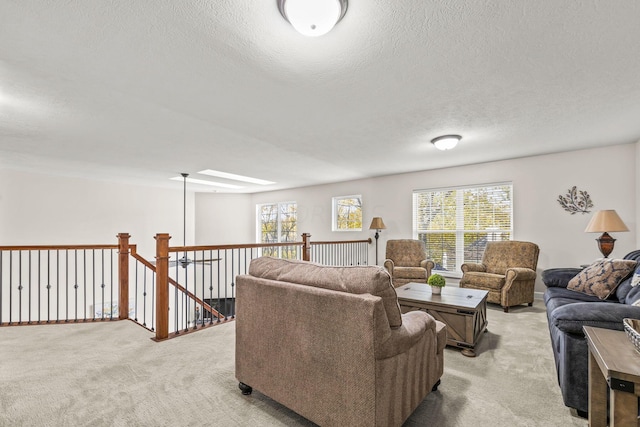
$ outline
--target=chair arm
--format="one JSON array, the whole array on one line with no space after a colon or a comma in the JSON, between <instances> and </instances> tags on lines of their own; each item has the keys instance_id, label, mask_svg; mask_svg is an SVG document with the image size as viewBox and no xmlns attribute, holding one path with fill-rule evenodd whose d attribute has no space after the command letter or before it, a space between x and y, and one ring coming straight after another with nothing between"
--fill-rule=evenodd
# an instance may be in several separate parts
<instances>
[{"instance_id":1,"label":"chair arm","mask_svg":"<svg viewBox=\"0 0 640 427\"><path fill-rule=\"evenodd\" d=\"M402 326L396 329L391 329L391 333L386 340L376 346L375 354L377 359L386 359L406 352L421 339L430 328L435 335L436 326L435 319L430 315L423 311L417 310L402 314Z\"/></svg>"},{"instance_id":2,"label":"chair arm","mask_svg":"<svg viewBox=\"0 0 640 427\"><path fill-rule=\"evenodd\" d=\"M390 259L385 259L384 263L384 267L389 273L393 278L393 276L394 262Z\"/></svg>"},{"instance_id":3,"label":"chair arm","mask_svg":"<svg viewBox=\"0 0 640 427\"><path fill-rule=\"evenodd\" d=\"M609 302L577 302L563 305L553 310L549 317L549 323L566 333L583 335L582 326L591 326L615 330L624 330L623 323L623 318L640 318L640 307L624 304Z\"/></svg>"},{"instance_id":4,"label":"chair arm","mask_svg":"<svg viewBox=\"0 0 640 427\"><path fill-rule=\"evenodd\" d=\"M506 283L511 283L515 281L526 280L535 280L536 276L536 272L532 269L519 267L509 268L505 271Z\"/></svg>"},{"instance_id":5,"label":"chair arm","mask_svg":"<svg viewBox=\"0 0 640 427\"><path fill-rule=\"evenodd\" d=\"M461 265L461 269L463 273L470 272L486 272L486 266L480 263L473 263L469 262Z\"/></svg>"},{"instance_id":6,"label":"chair arm","mask_svg":"<svg viewBox=\"0 0 640 427\"><path fill-rule=\"evenodd\" d=\"M426 273L427 279L431 274L431 272L435 266L434 260L426 259L420 262L420 265L421 267L426 269Z\"/></svg>"}]
</instances>

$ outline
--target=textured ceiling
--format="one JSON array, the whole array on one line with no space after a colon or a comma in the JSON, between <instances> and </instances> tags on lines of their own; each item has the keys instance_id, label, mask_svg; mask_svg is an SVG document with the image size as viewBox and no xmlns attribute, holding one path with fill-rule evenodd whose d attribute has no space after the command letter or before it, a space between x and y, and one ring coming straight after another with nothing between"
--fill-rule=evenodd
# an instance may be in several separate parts
<instances>
[{"instance_id":1,"label":"textured ceiling","mask_svg":"<svg viewBox=\"0 0 640 427\"><path fill-rule=\"evenodd\" d=\"M294 187L608 145L640 141L640 3L636 0L563 1L351 0L347 14L329 34L316 38L301 37L279 14L275 0L168 0L142 1L120 0L0 0L0 167L169 187L182 185L167 179L185 171L200 179L195 172L209 168L278 182L268 187L248 186L242 192ZM455 151L439 152L428 141L448 132L464 136ZM212 191L213 187L194 186L193 190Z\"/></svg>"}]
</instances>

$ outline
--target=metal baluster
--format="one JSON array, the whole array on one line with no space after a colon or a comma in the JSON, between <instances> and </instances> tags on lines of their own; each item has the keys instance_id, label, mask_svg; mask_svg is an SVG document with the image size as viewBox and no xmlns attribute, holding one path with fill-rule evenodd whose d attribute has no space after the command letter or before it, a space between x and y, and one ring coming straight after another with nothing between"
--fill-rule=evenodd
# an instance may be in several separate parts
<instances>
[{"instance_id":1,"label":"metal baluster","mask_svg":"<svg viewBox=\"0 0 640 427\"><path fill-rule=\"evenodd\" d=\"M105 279L105 269L104 248L101 251L101 297L102 301L101 304L103 308L105 304L105 286L106 288ZM110 319L113 320L113 308L110 311ZM104 321L104 307L102 313L102 318ZM94 313L95 311L95 293L94 295ZM113 300L111 300L109 305L113 306ZM94 316L95 319L95 313Z\"/></svg>"},{"instance_id":2,"label":"metal baluster","mask_svg":"<svg viewBox=\"0 0 640 427\"><path fill-rule=\"evenodd\" d=\"M94 309L94 313L92 317L92 321L95 321L96 318L95 313L96 309L95 298L96 291L95 293L96 287L96 273L95 254L95 250L92 250L92 300ZM103 314L103 318L104 316L104 310L102 310ZM86 314L85 316L85 320L87 318ZM85 290L86 288L86 283L85 285ZM85 299L86 301L86 297L85 295Z\"/></svg>"},{"instance_id":3,"label":"metal baluster","mask_svg":"<svg viewBox=\"0 0 640 427\"><path fill-rule=\"evenodd\" d=\"M12 303L13 299L12 297L13 291L12 293L13 285L13 251L9 251L9 322L8 322L10 326L12 323Z\"/></svg>"},{"instance_id":4,"label":"metal baluster","mask_svg":"<svg viewBox=\"0 0 640 427\"><path fill-rule=\"evenodd\" d=\"M50 310L51 306L50 297L51 284L50 279L50 268L51 264L50 257L50 250L47 250L47 287L46 285L47 291L47 323L50 323Z\"/></svg>"},{"instance_id":5,"label":"metal baluster","mask_svg":"<svg viewBox=\"0 0 640 427\"><path fill-rule=\"evenodd\" d=\"M114 249L111 249L110 252L110 278L109 276L110 282L110 301L113 302L114 300L113 295L114 285L113 287L114 279L113 281L114 275ZM127 299L129 299L128 296L127 294ZM113 317L113 312L112 314L112 319ZM127 316L128 318L128 314L127 312Z\"/></svg>"},{"instance_id":6,"label":"metal baluster","mask_svg":"<svg viewBox=\"0 0 640 427\"><path fill-rule=\"evenodd\" d=\"M138 321L137 315L138 311L138 291L139 265L140 264L136 259L135 268L135 280L134 289L135 287L134 296L135 294L134 303L135 306L134 311L134 319L137 323ZM145 274L146 272L146 267L145 269Z\"/></svg>"},{"instance_id":7,"label":"metal baluster","mask_svg":"<svg viewBox=\"0 0 640 427\"><path fill-rule=\"evenodd\" d=\"M4 281L3 264L3 251L0 251L0 325L2 324L4 319L3 314L3 303L2 305L3 297L3 290L4 286L3 285Z\"/></svg>"},{"instance_id":8,"label":"metal baluster","mask_svg":"<svg viewBox=\"0 0 640 427\"><path fill-rule=\"evenodd\" d=\"M18 317L18 324L21 324L22 320L22 288L23 290L22 281L22 251L19 251L19 260L18 264L19 270L19 284L18 288L19 292L19 308L18 312L19 316Z\"/></svg>"},{"instance_id":9,"label":"metal baluster","mask_svg":"<svg viewBox=\"0 0 640 427\"><path fill-rule=\"evenodd\" d=\"M151 310L151 330L155 332L155 321L154 317L155 313L155 279L156 274L153 270L152 273L152 291L151 295L152 295L151 299L152 303ZM146 298L145 300L145 305L146 303Z\"/></svg>"},{"instance_id":10,"label":"metal baluster","mask_svg":"<svg viewBox=\"0 0 640 427\"><path fill-rule=\"evenodd\" d=\"M93 309L94 313L91 317L94 323L96 319L96 313L95 315L96 307L96 250L92 248L91 253L91 300L93 303ZM85 310L84 315L85 321L89 318L87 315L87 284L85 280L84 289L84 301L85 299L84 310ZM86 251L85 254L85 265L87 264L86 259ZM104 313L104 310L101 311Z\"/></svg>"},{"instance_id":11,"label":"metal baluster","mask_svg":"<svg viewBox=\"0 0 640 427\"><path fill-rule=\"evenodd\" d=\"M228 282L228 265L227 261L228 257L227 254L228 250L225 250L225 262L224 279L225 283L224 296L224 305L225 303L224 311L225 321L229 319L228 318L226 307L226 303L228 288L227 284ZM221 306L220 299L220 295L218 295L219 306ZM233 251L232 254L233 256Z\"/></svg>"},{"instance_id":12,"label":"metal baluster","mask_svg":"<svg viewBox=\"0 0 640 427\"><path fill-rule=\"evenodd\" d=\"M232 268L231 297L230 304L231 318L235 320L235 280L236 276L235 271L233 268L233 254L232 257ZM238 273L240 270L240 257L238 252Z\"/></svg>"},{"instance_id":13,"label":"metal baluster","mask_svg":"<svg viewBox=\"0 0 640 427\"><path fill-rule=\"evenodd\" d=\"M30 249L28 252L28 316L27 323L30 324L32 320L32 312L31 314L32 306L32 259L31 255L32 251Z\"/></svg>"},{"instance_id":14,"label":"metal baluster","mask_svg":"<svg viewBox=\"0 0 640 427\"><path fill-rule=\"evenodd\" d=\"M189 268L187 252L185 250L185 264L183 269L185 274L185 292L182 293L183 297L184 308L183 319L184 328L185 332L188 331L189 321L189 302L188 293L189 275L188 266ZM194 253L194 259L195 257L195 251ZM195 272L195 266L194 269Z\"/></svg>"},{"instance_id":15,"label":"metal baluster","mask_svg":"<svg viewBox=\"0 0 640 427\"><path fill-rule=\"evenodd\" d=\"M179 299L178 288L174 286L175 297L174 301L175 309L175 334L178 335L180 334L179 327L179 309L178 311L179 303ZM179 260L176 261L175 277L177 280L178 276L178 270Z\"/></svg>"},{"instance_id":16,"label":"metal baluster","mask_svg":"<svg viewBox=\"0 0 640 427\"><path fill-rule=\"evenodd\" d=\"M143 326L146 326L146 298L147 294L146 290L147 278L147 269L144 265L143 268L143 303ZM136 268L139 263L140 262L136 262ZM136 307L136 314L137 312L137 305ZM136 290L136 294L137 296L137 292ZM136 316L137 318L137 313Z\"/></svg>"},{"instance_id":17,"label":"metal baluster","mask_svg":"<svg viewBox=\"0 0 640 427\"><path fill-rule=\"evenodd\" d=\"M221 264L222 263L218 262L217 275L217 298L216 311L218 311L218 315L216 315L217 320L217 324L221 322L219 315L220 313L220 303L219 305L220 297L220 282ZM218 248L217 253L217 257L220 258L220 251ZM225 264L226 262L226 250L225 252Z\"/></svg>"},{"instance_id":18,"label":"metal baluster","mask_svg":"<svg viewBox=\"0 0 640 427\"><path fill-rule=\"evenodd\" d=\"M77 250L78 249L74 250L74 257L75 283L74 287L75 291L74 290L75 296L75 321L77 321L78 315L78 289L79 287L78 282L78 278L77 257Z\"/></svg>"},{"instance_id":19,"label":"metal baluster","mask_svg":"<svg viewBox=\"0 0 640 427\"><path fill-rule=\"evenodd\" d=\"M56 274L55 272L56 280L55 286L56 288L56 321L60 321L60 284L59 263L59 259L60 255L59 250L55 250L56 260Z\"/></svg>"},{"instance_id":20,"label":"metal baluster","mask_svg":"<svg viewBox=\"0 0 640 427\"><path fill-rule=\"evenodd\" d=\"M368 258L369 254L368 247L368 243L364 243L366 244L363 244L363 255L365 260L365 264L368 265L369 265L369 261Z\"/></svg>"},{"instance_id":21,"label":"metal baluster","mask_svg":"<svg viewBox=\"0 0 640 427\"><path fill-rule=\"evenodd\" d=\"M69 306L69 270L68 266L69 260L69 251L65 249L65 266L66 264L65 273L66 278L65 283L65 296L66 300L65 307L66 312L65 313L65 321L69 320L68 312Z\"/></svg>"},{"instance_id":22,"label":"metal baluster","mask_svg":"<svg viewBox=\"0 0 640 427\"><path fill-rule=\"evenodd\" d=\"M84 289L83 294L83 298L84 304L83 311L85 322L87 318L86 310L87 304L87 263L86 250L87 249L83 250L83 287Z\"/></svg>"}]
</instances>

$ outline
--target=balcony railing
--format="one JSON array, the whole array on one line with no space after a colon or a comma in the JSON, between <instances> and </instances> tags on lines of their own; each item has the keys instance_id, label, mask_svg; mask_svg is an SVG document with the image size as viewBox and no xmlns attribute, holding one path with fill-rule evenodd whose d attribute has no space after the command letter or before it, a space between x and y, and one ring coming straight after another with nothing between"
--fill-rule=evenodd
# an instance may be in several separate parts
<instances>
[{"instance_id":1,"label":"balcony railing","mask_svg":"<svg viewBox=\"0 0 640 427\"><path fill-rule=\"evenodd\" d=\"M169 234L156 234L156 260L151 262L137 253L137 246L129 243L130 236L126 233L120 233L117 245L27 246L0 246L0 326L116 320L128 318L155 333L155 340L162 340L235 319L235 278L240 274L246 274L251 260L265 255L293 259L301 259L329 265L368 265L368 249L371 239L333 242L312 242L308 233L303 234L301 242L169 247Z\"/></svg>"}]
</instances>

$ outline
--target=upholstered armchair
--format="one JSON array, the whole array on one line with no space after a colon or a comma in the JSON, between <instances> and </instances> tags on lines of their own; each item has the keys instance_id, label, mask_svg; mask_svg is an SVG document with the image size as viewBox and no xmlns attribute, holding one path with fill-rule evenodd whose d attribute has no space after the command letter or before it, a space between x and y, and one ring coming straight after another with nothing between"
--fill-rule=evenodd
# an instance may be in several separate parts
<instances>
[{"instance_id":1,"label":"upholstered armchair","mask_svg":"<svg viewBox=\"0 0 640 427\"><path fill-rule=\"evenodd\" d=\"M446 326L423 311L401 312L389 274L380 267L372 266L333 267L302 261L263 257L251 260L248 273L237 277L237 313L235 325L235 373L243 394L248 395L255 389L320 426L378 427L400 427L431 391L436 391L444 368L444 352L447 336ZM428 405L435 410L440 410L441 397L436 396Z\"/></svg>"},{"instance_id":2,"label":"upholstered armchair","mask_svg":"<svg viewBox=\"0 0 640 427\"><path fill-rule=\"evenodd\" d=\"M539 253L539 248L535 243L519 241L500 241L487 243L481 263L466 263L461 266L463 275L460 281L460 287L484 290L489 292L487 302L499 304L503 307L504 312L508 312L510 307L526 303L530 306L533 304L537 262Z\"/></svg>"},{"instance_id":3,"label":"upholstered armchair","mask_svg":"<svg viewBox=\"0 0 640 427\"><path fill-rule=\"evenodd\" d=\"M407 239L397 239L395 240L388 240L386 246L386 258L384 266L391 276L394 287L398 287L410 282L416 282L425 283L430 275L435 265L433 261L426 259L426 252L424 242L419 240Z\"/></svg>"}]
</instances>

